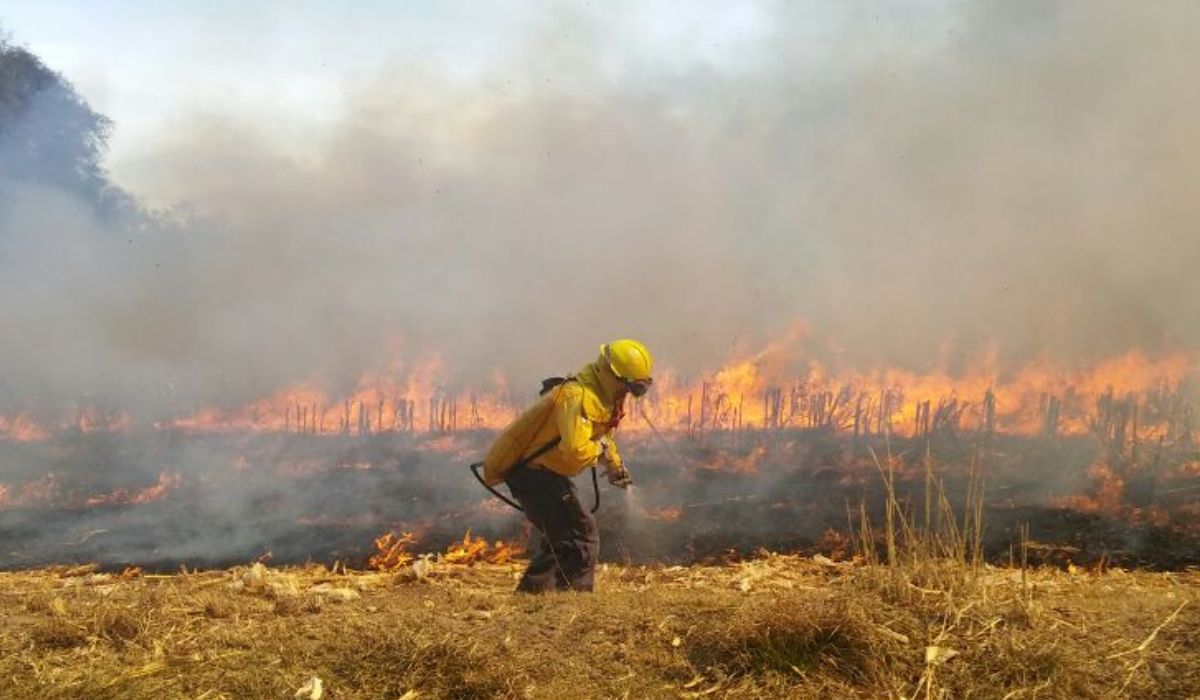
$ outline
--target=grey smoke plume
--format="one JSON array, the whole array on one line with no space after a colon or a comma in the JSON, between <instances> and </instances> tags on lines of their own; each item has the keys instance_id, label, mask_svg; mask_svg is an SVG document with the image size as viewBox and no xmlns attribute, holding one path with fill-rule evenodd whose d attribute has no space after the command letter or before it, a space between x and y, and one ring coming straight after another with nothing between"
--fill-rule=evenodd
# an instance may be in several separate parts
<instances>
[{"instance_id":1,"label":"grey smoke plume","mask_svg":"<svg viewBox=\"0 0 1200 700\"><path fill-rule=\"evenodd\" d=\"M1044 355L1075 364L1136 347L1194 350L1200 340L1199 214L1191 199L1200 169L1200 96L1188 86L1199 7L1193 3L1035 2L991 1L892 11L867 3L838 3L833 35L812 39L811 7L771 2L772 31L730 62L613 67L606 57L621 26L598 11L554 12L517 51L476 82L451 81L434 66L404 64L348 89L342 116L331 124L264 124L234 110L183 111L167 132L145 135L157 174L154 196L184 204L188 215L150 226L120 226L103 219L76 195L43 184L5 183L10 208L0 219L0 369L6 401L103 399L147 415L213 401L237 402L299 379L316 379L334 390L393 358L443 354L454 381L470 386L501 370L519 387L546 373L575 369L605 338L643 337L672 368L698 372L806 322L810 340L799 354L857 366L950 367L993 349L1008 365Z\"/></svg>"}]
</instances>

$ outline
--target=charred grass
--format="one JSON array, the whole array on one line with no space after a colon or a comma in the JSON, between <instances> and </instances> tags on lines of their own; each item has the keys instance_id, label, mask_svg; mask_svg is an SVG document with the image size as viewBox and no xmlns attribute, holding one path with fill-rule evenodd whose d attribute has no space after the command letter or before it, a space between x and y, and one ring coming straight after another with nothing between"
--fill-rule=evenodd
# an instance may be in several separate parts
<instances>
[{"instance_id":1,"label":"charred grass","mask_svg":"<svg viewBox=\"0 0 1200 700\"><path fill-rule=\"evenodd\" d=\"M0 687L4 698L234 698L291 697L312 675L323 679L327 698L788 697L1175 698L1200 695L1200 574L1000 568L943 561L921 571L892 569L886 562L844 563L766 554L755 560L710 567L608 567L601 573L598 594L513 595L514 565L436 566L428 579L305 568L270 570L255 585L246 585L247 569L132 578L42 570L0 574Z\"/></svg>"}]
</instances>

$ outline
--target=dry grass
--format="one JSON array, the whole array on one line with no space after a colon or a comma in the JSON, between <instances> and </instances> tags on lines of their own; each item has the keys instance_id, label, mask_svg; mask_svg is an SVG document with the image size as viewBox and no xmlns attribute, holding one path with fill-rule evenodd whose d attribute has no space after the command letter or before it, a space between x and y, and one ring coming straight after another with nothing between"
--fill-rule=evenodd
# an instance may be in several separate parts
<instances>
[{"instance_id":1,"label":"dry grass","mask_svg":"<svg viewBox=\"0 0 1200 700\"><path fill-rule=\"evenodd\" d=\"M1200 573L1025 571L978 566L969 587L953 569L940 579L924 563L920 586L880 564L840 564L769 554L760 559L721 567L605 567L597 595L516 596L511 591L519 565L437 566L426 581L400 575L331 572L323 568L219 571L121 580L101 574L34 571L0 574L0 689L4 698L234 698L289 697L313 675L323 678L328 698L427 698L690 697L779 697L1176 698L1200 695Z\"/></svg>"}]
</instances>

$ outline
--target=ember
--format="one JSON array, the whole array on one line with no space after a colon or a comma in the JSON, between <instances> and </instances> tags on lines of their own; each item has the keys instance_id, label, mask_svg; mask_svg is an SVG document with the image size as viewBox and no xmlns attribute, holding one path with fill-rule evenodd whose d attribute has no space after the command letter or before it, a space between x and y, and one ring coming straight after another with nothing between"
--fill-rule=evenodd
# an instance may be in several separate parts
<instances>
[{"instance_id":1,"label":"ember","mask_svg":"<svg viewBox=\"0 0 1200 700\"><path fill-rule=\"evenodd\" d=\"M653 519L671 522L679 520L683 514L683 509L680 507L663 507L652 512L648 515Z\"/></svg>"}]
</instances>

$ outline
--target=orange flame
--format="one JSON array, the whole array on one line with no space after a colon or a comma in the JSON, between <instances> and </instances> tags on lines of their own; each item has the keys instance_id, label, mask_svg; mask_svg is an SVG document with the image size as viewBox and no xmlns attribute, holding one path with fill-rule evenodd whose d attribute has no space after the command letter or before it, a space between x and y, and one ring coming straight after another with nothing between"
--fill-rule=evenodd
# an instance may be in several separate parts
<instances>
[{"instance_id":1,"label":"orange flame","mask_svg":"<svg viewBox=\"0 0 1200 700\"><path fill-rule=\"evenodd\" d=\"M130 491L126 489L118 489L108 494L94 496L87 498L86 505L91 506L126 504L142 504L160 500L170 491L178 487L183 479L176 473L169 474L164 472L159 475L155 484L137 491Z\"/></svg>"},{"instance_id":2,"label":"orange flame","mask_svg":"<svg viewBox=\"0 0 1200 700\"><path fill-rule=\"evenodd\" d=\"M441 562L448 564L473 565L477 563L504 564L519 558L524 552L524 547L520 544L497 540L491 546L483 537L473 537L468 529L460 541L453 543L440 557ZM414 555L407 549L417 541L413 533L407 532L397 535L391 531L375 538L374 543L377 552L368 559L368 567L381 571L394 571L408 565L414 560Z\"/></svg>"},{"instance_id":3,"label":"orange flame","mask_svg":"<svg viewBox=\"0 0 1200 700\"><path fill-rule=\"evenodd\" d=\"M354 391L342 397L330 396L313 384L304 383L283 389L268 397L237 407L226 409L207 407L193 414L158 423L156 427L193 432L272 431L322 435L334 434L365 435L392 432L450 432L459 430L503 428L517 411L508 399L507 384L501 375L495 373L487 390L450 391L446 389L447 373L440 360L429 359L419 363L408 373L362 375Z\"/></svg>"},{"instance_id":4,"label":"orange flame","mask_svg":"<svg viewBox=\"0 0 1200 700\"><path fill-rule=\"evenodd\" d=\"M49 432L24 414L19 414L9 417L0 416L0 437L16 442L30 442L44 440L49 436Z\"/></svg>"},{"instance_id":5,"label":"orange flame","mask_svg":"<svg viewBox=\"0 0 1200 700\"><path fill-rule=\"evenodd\" d=\"M25 482L16 487L0 484L0 508L40 506L47 506L58 502L61 497L62 478L53 473L48 473L33 480Z\"/></svg>"},{"instance_id":6,"label":"orange flame","mask_svg":"<svg viewBox=\"0 0 1200 700\"><path fill-rule=\"evenodd\" d=\"M525 551L522 545L498 540L490 547L485 539L481 537L472 537L469 528L464 535L462 541L452 544L442 556L441 560L446 563L470 565L481 562L497 564L506 563L521 556Z\"/></svg>"},{"instance_id":7,"label":"orange flame","mask_svg":"<svg viewBox=\"0 0 1200 700\"><path fill-rule=\"evenodd\" d=\"M964 371L915 372L893 367L837 372L804 355L803 330L797 328L753 354L738 355L695 381L685 381L668 369L661 372L650 395L640 400L621 430L636 433L648 428L635 414L642 412L663 431L692 434L749 430L816 429L855 434L919 436L945 430L979 430L991 433L1080 435L1096 430L1097 415L1118 402L1138 411L1136 430L1168 430L1175 420L1163 406L1198 369L1195 358L1181 352L1153 358L1136 349L1080 369L1037 360L1015 370L1002 368L993 355L982 358ZM533 395L533 388L515 395L498 372L483 387L452 389L451 374L442 359L431 357L406 365L394 361L386 372L362 374L353 390L337 396L305 381L237 407L210 406L154 424L159 429L206 433L271 431L318 435L373 435L383 433L443 433L504 427ZM65 426L40 424L24 413L0 417L0 440L33 441L47 439ZM87 407L66 427L86 432L127 430L134 424L130 415Z\"/></svg>"},{"instance_id":8,"label":"orange flame","mask_svg":"<svg viewBox=\"0 0 1200 700\"><path fill-rule=\"evenodd\" d=\"M802 369L788 372L787 348L775 344L754 357L735 361L695 383L681 383L668 373L640 407L659 428L690 434L748 429L824 429L862 434L920 435L947 427L956 430L984 430L1013 434L1084 434L1095 429L1094 421L1106 402L1131 401L1143 408L1141 428L1162 428L1171 417L1149 405L1157 397L1178 391L1184 379L1196 369L1189 356L1178 352L1155 360L1136 350L1076 371L1045 362L1033 363L1008 374L988 362L957 376L942 372L916 373L898 369L845 373L835 376L819 363L810 360ZM643 423L632 419L628 424L632 431L644 429Z\"/></svg>"},{"instance_id":9,"label":"orange flame","mask_svg":"<svg viewBox=\"0 0 1200 700\"><path fill-rule=\"evenodd\" d=\"M468 529L462 541L451 545L442 557L442 561L449 563L473 564L484 559L488 548L487 541L480 537L472 538Z\"/></svg>"},{"instance_id":10,"label":"orange flame","mask_svg":"<svg viewBox=\"0 0 1200 700\"><path fill-rule=\"evenodd\" d=\"M395 571L413 562L413 555L407 551L407 547L415 542L415 536L409 532L402 533L398 536L391 531L378 537L373 541L377 552L369 558L367 564L369 568L386 572Z\"/></svg>"},{"instance_id":11,"label":"orange flame","mask_svg":"<svg viewBox=\"0 0 1200 700\"><path fill-rule=\"evenodd\" d=\"M1106 463L1101 462L1092 466L1088 473L1092 480L1091 495L1072 495L1054 499L1053 503L1058 507L1092 513L1115 515L1121 513L1124 503L1125 479Z\"/></svg>"},{"instance_id":12,"label":"orange flame","mask_svg":"<svg viewBox=\"0 0 1200 700\"><path fill-rule=\"evenodd\" d=\"M495 564L503 564L523 557L526 552L525 548L521 543L507 542L500 539L493 543L493 548L492 552L489 556L488 561Z\"/></svg>"}]
</instances>

